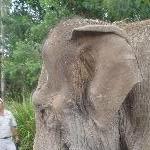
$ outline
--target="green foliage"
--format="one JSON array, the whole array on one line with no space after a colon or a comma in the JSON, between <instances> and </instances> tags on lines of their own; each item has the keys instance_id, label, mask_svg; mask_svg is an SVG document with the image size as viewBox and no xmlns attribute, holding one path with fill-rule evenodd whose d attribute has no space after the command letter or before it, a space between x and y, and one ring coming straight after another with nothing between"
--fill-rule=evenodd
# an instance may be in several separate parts
<instances>
[{"instance_id":1,"label":"green foliage","mask_svg":"<svg viewBox=\"0 0 150 150\"><path fill-rule=\"evenodd\" d=\"M6 96L8 96L16 98L16 96L22 97L21 96L21 95L31 91L34 89L37 84L38 76L40 69L41 60L40 55L39 44L33 42L19 41L17 42L16 43L15 48L13 52L10 56L6 58L4 62L5 68L6 83L7 87Z\"/></svg>"},{"instance_id":2,"label":"green foliage","mask_svg":"<svg viewBox=\"0 0 150 150\"><path fill-rule=\"evenodd\" d=\"M102 4L103 0L91 0L93 1L89 0L67 0L69 1L65 0L62 0L62 4L66 6L69 10L74 12L76 15L83 16L87 18L103 18L104 10Z\"/></svg>"},{"instance_id":3,"label":"green foliage","mask_svg":"<svg viewBox=\"0 0 150 150\"><path fill-rule=\"evenodd\" d=\"M9 101L7 105L8 109L12 112L16 119L18 126L19 135L20 139L20 150L32 150L34 138L35 132L35 115L33 109L33 105L31 101L31 99L25 98L22 103L20 103L13 101Z\"/></svg>"},{"instance_id":4,"label":"green foliage","mask_svg":"<svg viewBox=\"0 0 150 150\"><path fill-rule=\"evenodd\" d=\"M11 35L11 39L13 38L19 40L17 39L24 40L26 35L25 35L28 30L32 25L31 20L26 16L17 16L11 15L13 16L7 16L9 17L5 18L5 22L6 26L5 27L5 32L7 36L7 33L10 37Z\"/></svg>"},{"instance_id":5,"label":"green foliage","mask_svg":"<svg viewBox=\"0 0 150 150\"><path fill-rule=\"evenodd\" d=\"M113 1L108 0L104 0L103 3L104 9L106 10L107 14L107 19L113 21L126 19L133 20L140 20L148 18L150 18L150 1L148 0L133 0L135 1L129 0L111 0Z\"/></svg>"}]
</instances>

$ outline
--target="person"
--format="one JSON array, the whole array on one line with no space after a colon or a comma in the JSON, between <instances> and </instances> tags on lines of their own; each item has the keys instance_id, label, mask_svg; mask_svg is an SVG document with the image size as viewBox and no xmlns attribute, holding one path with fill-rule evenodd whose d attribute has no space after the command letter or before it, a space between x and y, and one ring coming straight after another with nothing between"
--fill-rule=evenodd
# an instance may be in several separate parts
<instances>
[{"instance_id":1,"label":"person","mask_svg":"<svg viewBox=\"0 0 150 150\"><path fill-rule=\"evenodd\" d=\"M17 130L17 124L15 119L13 115L10 111L6 110L4 106L4 102L0 97L0 150L16 150L16 147L14 142L13 140L14 138L16 143L18 143L19 140Z\"/></svg>"}]
</instances>

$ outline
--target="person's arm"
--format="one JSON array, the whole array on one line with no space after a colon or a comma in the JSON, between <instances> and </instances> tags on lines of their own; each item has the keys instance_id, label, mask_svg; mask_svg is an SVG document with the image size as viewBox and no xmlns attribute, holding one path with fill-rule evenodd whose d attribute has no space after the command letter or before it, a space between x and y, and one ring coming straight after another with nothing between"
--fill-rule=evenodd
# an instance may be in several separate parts
<instances>
[{"instance_id":1,"label":"person's arm","mask_svg":"<svg viewBox=\"0 0 150 150\"><path fill-rule=\"evenodd\" d=\"M12 113L11 115L11 125L10 123L11 126L12 136L15 140L16 144L17 143L19 142L19 138L17 126L16 120L13 115Z\"/></svg>"},{"instance_id":2,"label":"person's arm","mask_svg":"<svg viewBox=\"0 0 150 150\"><path fill-rule=\"evenodd\" d=\"M13 138L14 138L16 143L20 142L19 141L19 139L17 127L11 127L12 133Z\"/></svg>"}]
</instances>

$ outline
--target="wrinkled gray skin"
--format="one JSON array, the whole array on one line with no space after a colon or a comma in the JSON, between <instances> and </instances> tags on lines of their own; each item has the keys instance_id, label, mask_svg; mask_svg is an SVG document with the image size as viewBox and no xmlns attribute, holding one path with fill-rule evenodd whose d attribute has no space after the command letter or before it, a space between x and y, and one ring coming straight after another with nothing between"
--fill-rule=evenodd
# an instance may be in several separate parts
<instances>
[{"instance_id":1,"label":"wrinkled gray skin","mask_svg":"<svg viewBox=\"0 0 150 150\"><path fill-rule=\"evenodd\" d=\"M110 24L96 20L78 19L74 19L59 23L49 34L43 47L43 66L37 89L33 95L33 100L36 108L36 134L34 146L34 150L149 150L150 144L149 101L150 99L149 78L150 26L150 21L139 22L131 24L119 23L120 28L115 25Z\"/></svg>"}]
</instances>

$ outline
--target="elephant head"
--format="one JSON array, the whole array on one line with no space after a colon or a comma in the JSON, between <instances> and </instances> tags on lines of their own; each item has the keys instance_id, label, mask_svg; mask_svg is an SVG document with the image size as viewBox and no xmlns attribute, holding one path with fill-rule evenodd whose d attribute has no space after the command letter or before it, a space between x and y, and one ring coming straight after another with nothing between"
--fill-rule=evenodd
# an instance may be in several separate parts
<instances>
[{"instance_id":1,"label":"elephant head","mask_svg":"<svg viewBox=\"0 0 150 150\"><path fill-rule=\"evenodd\" d=\"M84 116L87 116L95 122L99 128L103 128L111 121L129 92L133 86L138 81L135 77L135 70L133 69L136 62L132 49L123 30L115 26L94 21L89 22L85 20L81 21L75 19L64 22L55 27L48 36L43 47L43 60L44 60L42 72L39 81L37 89L33 95L33 99L36 106L37 128L36 143L40 142L41 137L45 138L47 142L51 139L53 148L47 146L45 150L54 149L58 149L59 145L60 137L53 138L58 135L52 133L56 130L60 130L66 116L71 114L72 111L76 111ZM35 144L36 150L42 145ZM71 113L66 113L68 111Z\"/></svg>"}]
</instances>

